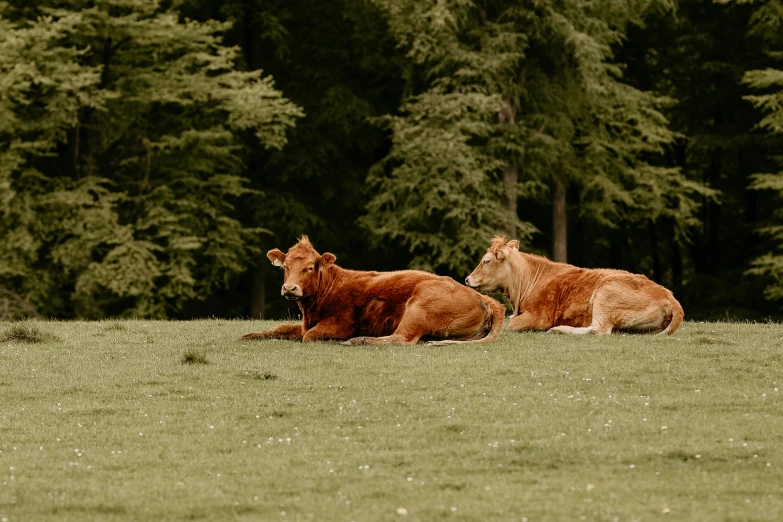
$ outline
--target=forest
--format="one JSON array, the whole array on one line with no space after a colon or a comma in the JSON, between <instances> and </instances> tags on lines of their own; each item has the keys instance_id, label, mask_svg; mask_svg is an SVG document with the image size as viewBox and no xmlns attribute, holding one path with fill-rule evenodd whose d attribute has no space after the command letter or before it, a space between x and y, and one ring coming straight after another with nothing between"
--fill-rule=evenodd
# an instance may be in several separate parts
<instances>
[{"instance_id":1,"label":"forest","mask_svg":"<svg viewBox=\"0 0 783 522\"><path fill-rule=\"evenodd\" d=\"M783 317L783 0L134 0L0 0L0 317L107 318L287 317L298 310L278 295L283 276L264 256L271 247L285 250L306 233L320 252L332 252L344 268L383 270L418 268L464 280L496 234L521 240L523 250L581 266L615 268L641 273L673 290L690 319L765 321Z\"/></svg>"}]
</instances>

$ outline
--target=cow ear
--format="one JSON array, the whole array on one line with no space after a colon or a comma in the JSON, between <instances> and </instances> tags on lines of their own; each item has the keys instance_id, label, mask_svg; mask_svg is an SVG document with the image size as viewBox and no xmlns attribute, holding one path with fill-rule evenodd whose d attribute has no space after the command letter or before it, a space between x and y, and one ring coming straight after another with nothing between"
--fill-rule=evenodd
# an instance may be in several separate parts
<instances>
[{"instance_id":1,"label":"cow ear","mask_svg":"<svg viewBox=\"0 0 783 522\"><path fill-rule=\"evenodd\" d=\"M335 262L336 258L334 254L326 252L319 259L319 263L322 268L325 268L329 266Z\"/></svg>"},{"instance_id":2,"label":"cow ear","mask_svg":"<svg viewBox=\"0 0 783 522\"><path fill-rule=\"evenodd\" d=\"M286 255L278 249L274 249L267 252L267 256L274 266L278 266L278 267L282 266L286 259Z\"/></svg>"},{"instance_id":3,"label":"cow ear","mask_svg":"<svg viewBox=\"0 0 783 522\"><path fill-rule=\"evenodd\" d=\"M518 240L512 240L507 243L507 247L511 248L513 250L519 250L519 246L520 244Z\"/></svg>"},{"instance_id":4,"label":"cow ear","mask_svg":"<svg viewBox=\"0 0 783 522\"><path fill-rule=\"evenodd\" d=\"M504 254L502 250L498 250L496 253L496 259L500 260L504 258Z\"/></svg>"}]
</instances>

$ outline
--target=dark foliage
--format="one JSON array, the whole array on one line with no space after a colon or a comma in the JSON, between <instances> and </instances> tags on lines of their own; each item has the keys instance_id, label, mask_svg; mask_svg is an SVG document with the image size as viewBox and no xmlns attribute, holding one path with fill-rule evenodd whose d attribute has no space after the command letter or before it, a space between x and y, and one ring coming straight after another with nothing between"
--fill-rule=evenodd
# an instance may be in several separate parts
<instances>
[{"instance_id":1,"label":"dark foliage","mask_svg":"<svg viewBox=\"0 0 783 522\"><path fill-rule=\"evenodd\" d=\"M34 2L7 0L0 9L0 317L285 317L297 311L279 296L280 277L262 254L306 232L320 250L333 252L345 268L390 270L418 266L463 280L493 233L516 237L531 251L551 255L556 244L573 264L638 271L673 290L690 318L779 318L783 289L782 162L783 122L783 4L780 0L730 1L527 0L422 2L413 0L170 0L49 0Z\"/></svg>"}]
</instances>

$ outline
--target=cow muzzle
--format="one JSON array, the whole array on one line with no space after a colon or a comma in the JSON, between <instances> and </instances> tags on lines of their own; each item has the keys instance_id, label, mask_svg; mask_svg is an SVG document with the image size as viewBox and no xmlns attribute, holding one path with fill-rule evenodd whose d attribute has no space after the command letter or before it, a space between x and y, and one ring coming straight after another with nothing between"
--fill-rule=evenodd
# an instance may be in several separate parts
<instances>
[{"instance_id":1,"label":"cow muzzle","mask_svg":"<svg viewBox=\"0 0 783 522\"><path fill-rule=\"evenodd\" d=\"M472 277L473 276L468 276L465 280L466 287L467 286L471 288L476 288L480 286L480 284L475 281Z\"/></svg>"},{"instance_id":2,"label":"cow muzzle","mask_svg":"<svg viewBox=\"0 0 783 522\"><path fill-rule=\"evenodd\" d=\"M281 295L288 300L296 301L302 298L302 288L298 285L290 285L284 284L281 289Z\"/></svg>"}]
</instances>

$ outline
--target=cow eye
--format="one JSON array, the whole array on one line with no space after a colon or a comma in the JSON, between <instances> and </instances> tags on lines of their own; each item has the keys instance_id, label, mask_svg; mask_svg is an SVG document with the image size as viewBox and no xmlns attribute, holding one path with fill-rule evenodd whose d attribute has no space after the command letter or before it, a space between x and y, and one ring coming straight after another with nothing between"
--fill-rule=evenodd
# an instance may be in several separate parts
<instances>
[{"instance_id":1,"label":"cow eye","mask_svg":"<svg viewBox=\"0 0 783 522\"><path fill-rule=\"evenodd\" d=\"M489 259L485 259L483 263L485 265L491 262L491 260Z\"/></svg>"},{"instance_id":2,"label":"cow eye","mask_svg":"<svg viewBox=\"0 0 783 522\"><path fill-rule=\"evenodd\" d=\"M309 272L314 270L314 266L310 266L305 269L306 272Z\"/></svg>"}]
</instances>

